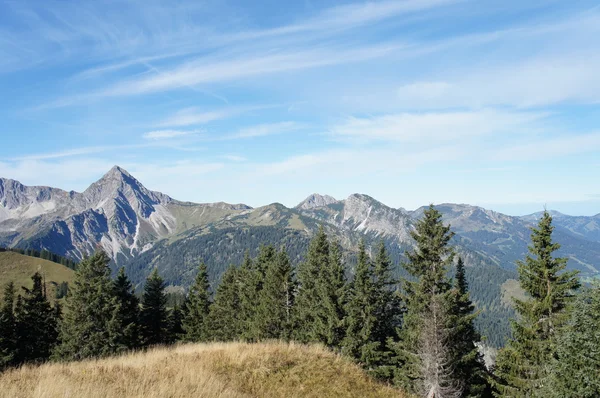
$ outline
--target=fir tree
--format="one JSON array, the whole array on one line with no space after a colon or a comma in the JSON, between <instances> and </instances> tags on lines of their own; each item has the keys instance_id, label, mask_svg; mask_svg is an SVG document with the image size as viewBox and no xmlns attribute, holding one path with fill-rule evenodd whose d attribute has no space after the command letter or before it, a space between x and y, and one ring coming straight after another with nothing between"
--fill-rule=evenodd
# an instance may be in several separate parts
<instances>
[{"instance_id":1,"label":"fir tree","mask_svg":"<svg viewBox=\"0 0 600 398\"><path fill-rule=\"evenodd\" d=\"M208 279L208 272L205 264L201 263L194 283L190 289L186 302L186 315L182 322L185 333L184 340L194 342L205 341L208 336L208 317L210 305L210 287Z\"/></svg>"},{"instance_id":2,"label":"fir tree","mask_svg":"<svg viewBox=\"0 0 600 398\"><path fill-rule=\"evenodd\" d=\"M271 339L289 339L291 332L291 313L294 300L295 285L293 279L293 271L286 252L282 249L279 253L272 255L273 249L265 250L264 254L267 265L264 284L259 293L257 310L255 320L256 336L258 340Z\"/></svg>"},{"instance_id":3,"label":"fir tree","mask_svg":"<svg viewBox=\"0 0 600 398\"><path fill-rule=\"evenodd\" d=\"M338 242L332 242L329 246L329 260L327 265L321 268L320 273L319 283L317 287L320 298L320 316L316 319L320 323L319 328L322 332L324 339L323 343L332 348L340 348L345 334L345 330L344 319L346 315L345 305L347 298L347 283L345 275L345 269L340 248Z\"/></svg>"},{"instance_id":4,"label":"fir tree","mask_svg":"<svg viewBox=\"0 0 600 398\"><path fill-rule=\"evenodd\" d=\"M443 397L448 396L458 396L462 390L461 381L457 379L453 366L450 348L451 344L451 314L453 298L452 284L447 276L454 254L448 244L453 235L449 227L443 224L441 214L431 205L424 213L423 218L416 223L416 229L410 233L416 244L416 250L406 253L408 260L403 266L414 279L413 281L405 280L403 284L406 309L403 319L403 326L399 333L399 342L389 342L396 354L397 367L395 371L394 381L408 391Z\"/></svg>"},{"instance_id":5,"label":"fir tree","mask_svg":"<svg viewBox=\"0 0 600 398\"><path fill-rule=\"evenodd\" d=\"M452 331L451 348L456 377L462 384L464 388L462 397L481 397L490 395L489 387L487 381L487 372L483 358L475 343L481 341L481 337L475 328L474 321L478 314L475 310L470 298L463 259L459 257L456 268L455 281L455 293L451 321L454 326Z\"/></svg>"},{"instance_id":6,"label":"fir tree","mask_svg":"<svg viewBox=\"0 0 600 398\"><path fill-rule=\"evenodd\" d=\"M376 322L376 301L375 303L373 268L365 250L364 241L359 246L358 260L355 275L350 287L349 297L346 308L347 315L345 319L347 327L346 334L342 343L342 352L354 358L366 368L372 371L374 365L379 360L379 356L377 352L379 348L379 342L375 341L374 335Z\"/></svg>"},{"instance_id":7,"label":"fir tree","mask_svg":"<svg viewBox=\"0 0 600 398\"><path fill-rule=\"evenodd\" d=\"M560 244L552 242L552 218L546 210L537 227L532 229L532 243L529 247L529 253L524 262L518 261L519 283L530 298L524 300L515 299L515 308L520 320L512 322L513 338L504 349L499 352L495 367L496 378L493 383L499 397L530 397L540 393L540 388L547 383L548 367L555 350L552 343L555 333L566 321L568 314L565 309L573 297L573 291L579 287L576 271L564 272L568 259L553 257L553 253L560 248Z\"/></svg>"},{"instance_id":8,"label":"fir tree","mask_svg":"<svg viewBox=\"0 0 600 398\"><path fill-rule=\"evenodd\" d=\"M398 282L393 276L392 263L386 250L385 244L382 240L378 247L377 254L374 260L373 277L373 298L375 319L376 319L372 336L373 341L377 342L377 353L373 356L376 367L372 373L379 378L388 379L392 377L392 368L390 363L392 354L388 344L397 340L397 330L401 325L403 310L402 302L396 290Z\"/></svg>"},{"instance_id":9,"label":"fir tree","mask_svg":"<svg viewBox=\"0 0 600 398\"><path fill-rule=\"evenodd\" d=\"M185 334L185 330L183 328L183 321L184 313L181 308L176 304L169 312L167 321L168 325L168 335L166 341L168 344L172 344L182 339Z\"/></svg>"},{"instance_id":10,"label":"fir tree","mask_svg":"<svg viewBox=\"0 0 600 398\"><path fill-rule=\"evenodd\" d=\"M121 306L118 299L115 295L113 282L110 278L109 257L102 251L100 251L80 263L75 273L74 282L70 289L70 293L66 300L66 309L64 319L61 325L60 334L61 343L52 354L56 359L65 360L77 360L96 357L102 357L123 351L127 348L124 343L123 324L121 318Z\"/></svg>"},{"instance_id":11,"label":"fir tree","mask_svg":"<svg viewBox=\"0 0 600 398\"><path fill-rule=\"evenodd\" d=\"M0 371L7 367L16 363L17 355L17 326L14 312L15 300L15 288L12 281L5 286L2 304L0 308Z\"/></svg>"},{"instance_id":12,"label":"fir tree","mask_svg":"<svg viewBox=\"0 0 600 398\"><path fill-rule=\"evenodd\" d=\"M570 311L570 318L566 325L556 335L555 340L556 352L550 367L550 379L541 395L558 398L591 398L600 397L600 284L596 283L592 288L587 289L578 296Z\"/></svg>"},{"instance_id":13,"label":"fir tree","mask_svg":"<svg viewBox=\"0 0 600 398\"><path fill-rule=\"evenodd\" d=\"M239 304L240 308L239 317L240 338L245 340L248 336L248 332L251 328L251 324L255 313L257 300L256 281L258 277L257 271L248 251L245 252L244 259L238 272L238 280Z\"/></svg>"},{"instance_id":14,"label":"fir tree","mask_svg":"<svg viewBox=\"0 0 600 398\"><path fill-rule=\"evenodd\" d=\"M243 282L239 280L239 270L232 264L225 272L222 277L221 281L216 290L214 300L211 306L208 319L209 329L209 339L219 341L231 341L239 339L241 335L239 283Z\"/></svg>"},{"instance_id":15,"label":"fir tree","mask_svg":"<svg viewBox=\"0 0 600 398\"><path fill-rule=\"evenodd\" d=\"M141 332L144 345L149 346L160 344L165 344L168 340L168 314L166 306L167 299L164 291L165 287L164 281L159 275L156 267L147 279L144 288L144 293L142 299L142 309L140 315L140 320Z\"/></svg>"},{"instance_id":16,"label":"fir tree","mask_svg":"<svg viewBox=\"0 0 600 398\"><path fill-rule=\"evenodd\" d=\"M327 343L328 332L325 328L326 323L321 300L321 293L324 287L321 287L323 274L322 269L328 265L330 260L329 243L323 228L321 226L315 237L311 240L306 259L299 266L297 275L299 284L294 314L294 339L303 342L320 342Z\"/></svg>"},{"instance_id":17,"label":"fir tree","mask_svg":"<svg viewBox=\"0 0 600 398\"><path fill-rule=\"evenodd\" d=\"M133 287L126 275L123 267L122 267L113 283L113 290L120 306L119 317L122 324L123 344L126 348L131 349L139 347L141 343L140 338L139 319L140 307L139 299L135 296Z\"/></svg>"},{"instance_id":18,"label":"fir tree","mask_svg":"<svg viewBox=\"0 0 600 398\"><path fill-rule=\"evenodd\" d=\"M17 326L17 332L18 358L19 362L39 362L47 360L50 356L51 351L57 343L58 329L58 321L55 310L53 309L48 300L45 287L42 276L37 272L32 276L33 286L31 289L23 288L25 292L21 300L18 300L15 315Z\"/></svg>"}]
</instances>

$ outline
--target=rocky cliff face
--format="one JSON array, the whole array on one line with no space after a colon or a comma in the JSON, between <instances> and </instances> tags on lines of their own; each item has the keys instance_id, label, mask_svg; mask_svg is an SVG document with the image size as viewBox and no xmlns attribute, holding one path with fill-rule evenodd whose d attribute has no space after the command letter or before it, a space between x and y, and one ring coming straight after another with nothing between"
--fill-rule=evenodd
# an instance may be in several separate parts
<instances>
[{"instance_id":1,"label":"rocky cliff face","mask_svg":"<svg viewBox=\"0 0 600 398\"><path fill-rule=\"evenodd\" d=\"M179 225L174 209L186 208L187 213L196 212L208 207L215 207L224 212L248 209L245 205L181 203L164 194L148 190L124 169L116 166L82 193L64 191L46 187L27 187L16 181L0 179L0 243L9 246L29 246L39 249L45 249L80 260L100 247L118 262L122 261L150 248L157 241L176 233Z\"/></svg>"},{"instance_id":2,"label":"rocky cliff face","mask_svg":"<svg viewBox=\"0 0 600 398\"><path fill-rule=\"evenodd\" d=\"M104 249L117 263L124 264L133 258L152 249L160 240L165 248L169 243L198 234L205 235L226 228L249 228L265 226L299 231L309 238L321 226L351 251L363 237L372 242L383 239L401 252L413 244L410 232L423 213L424 207L411 212L389 207L367 195L354 194L341 201L330 196L313 194L292 209L278 203L254 209L242 204L213 203L201 204L177 201L164 194L148 190L126 171L116 166L82 193L70 192L48 187L27 187L14 180L0 179L0 245L30 247L80 259L99 248ZM526 256L530 230L538 216L514 217L475 206L456 204L444 204L436 206L456 234L455 243L474 255L481 256L503 268L514 269L515 261ZM592 275L599 274L600 254L599 217L572 217L555 213L555 239L563 244L560 254L571 258L570 265Z\"/></svg>"}]
</instances>

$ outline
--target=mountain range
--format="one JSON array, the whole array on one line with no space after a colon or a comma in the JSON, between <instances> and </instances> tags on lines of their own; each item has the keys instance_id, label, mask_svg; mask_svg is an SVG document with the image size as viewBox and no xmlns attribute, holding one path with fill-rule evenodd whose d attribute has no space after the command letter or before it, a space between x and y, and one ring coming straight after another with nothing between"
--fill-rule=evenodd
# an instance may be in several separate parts
<instances>
[{"instance_id":1,"label":"mountain range","mask_svg":"<svg viewBox=\"0 0 600 398\"><path fill-rule=\"evenodd\" d=\"M149 190L124 169L116 165L99 180L93 183L82 193L41 186L26 186L15 180L0 178L0 245L50 251L79 261L101 246L119 266L152 249L160 243L170 244L195 234L204 234L227 228L246 228L267 226L298 231L308 239L321 224L339 240L345 248L352 249L361 238L382 239L401 248L411 247L412 243L410 232L425 207L410 211L400 208L391 208L365 194L354 194L342 201L326 195L312 194L292 209L277 203L255 208L242 204L181 202L162 193ZM466 250L478 254L502 268L513 269L515 261L524 257L531 229L541 213L520 217L511 216L474 206L462 204L441 204L436 206L457 234L457 243ZM600 216L570 216L552 211L555 227L555 239L563 245L560 254L570 257L569 266L581 270L584 275L591 276L600 273Z\"/></svg>"},{"instance_id":2,"label":"mountain range","mask_svg":"<svg viewBox=\"0 0 600 398\"><path fill-rule=\"evenodd\" d=\"M300 262L311 237L321 225L344 248L349 266L348 273L352 274L353 254L362 239L370 250L380 239L385 241L393 260L399 263L404 260L404 252L414 247L410 233L426 206L413 211L390 207L365 194L353 194L342 201L326 195L312 194L292 209L276 202L256 209L243 204L182 202L162 193L149 190L123 168L116 166L81 193L48 187L26 186L15 180L0 178L0 246L47 250L79 261L101 247L113 260L114 269L123 266L138 288L154 267L158 269L172 289L184 289L192 282L199 262L206 261L213 283L228 265L240 263L246 251L254 255L261 244L285 245L293 262ZM456 234L452 242L458 252L465 260L474 298L491 314L495 311L506 312L505 294L515 294L510 282L516 278L515 262L526 255L531 231L541 213L517 217L466 204L438 204L437 208ZM555 230L554 239L562 245L558 254L569 258L568 267L579 270L584 278L600 277L600 216L569 216L553 211ZM402 275L403 269L398 266L398 275Z\"/></svg>"}]
</instances>

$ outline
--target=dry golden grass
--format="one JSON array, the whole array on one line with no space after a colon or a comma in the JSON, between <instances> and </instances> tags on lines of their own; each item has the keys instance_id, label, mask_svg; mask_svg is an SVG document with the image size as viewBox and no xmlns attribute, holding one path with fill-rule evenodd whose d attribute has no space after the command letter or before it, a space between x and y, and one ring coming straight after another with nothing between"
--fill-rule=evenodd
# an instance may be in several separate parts
<instances>
[{"instance_id":1,"label":"dry golden grass","mask_svg":"<svg viewBox=\"0 0 600 398\"><path fill-rule=\"evenodd\" d=\"M234 343L194 344L163 348L106 359L61 364L57 363L38 366L27 366L0 374L0 396L5 397L23 398L38 397L59 398L74 397L98 398L103 397L142 397L146 398L171 397L338 397L407 397L400 391L373 381L358 367L346 359L334 354L322 347L275 342L256 344Z\"/></svg>"}]
</instances>

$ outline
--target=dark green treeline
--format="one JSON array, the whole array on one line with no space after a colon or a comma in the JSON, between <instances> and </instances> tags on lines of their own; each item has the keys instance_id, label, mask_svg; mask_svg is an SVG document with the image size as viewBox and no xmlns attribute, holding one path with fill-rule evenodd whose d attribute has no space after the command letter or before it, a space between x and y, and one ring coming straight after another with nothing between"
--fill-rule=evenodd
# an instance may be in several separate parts
<instances>
[{"instance_id":1,"label":"dark green treeline","mask_svg":"<svg viewBox=\"0 0 600 398\"><path fill-rule=\"evenodd\" d=\"M34 276L34 287L19 296L11 284L6 287L0 311L0 364L3 368L33 361L98 358L129 350L184 341L188 342L280 340L322 344L341 354L352 358L374 377L393 383L416 395L437 397L536 396L594 397L600 393L600 384L594 376L600 370L600 287L593 287L576 296L578 285L575 275L564 271L566 260L551 256L559 246L551 241L551 217L546 213L532 234L531 254L519 266L520 283L531 298L515 303L520 317L513 325L514 339L500 353L493 373L486 369L478 348L481 338L473 324L478 313L471 301L463 262L448 244L454 233L442 221L441 214L431 205L412 233L416 248L407 254L408 261L402 265L410 278L397 280L384 242L375 247L360 245L357 265L349 272L339 243L330 239L321 228L311 241L303 262L296 267L292 265L284 248L262 246L254 259L247 254L241 264L228 267L214 291L209 282L207 267L201 262L196 278L183 303L169 304L165 283L156 270L147 278L141 298L137 297L123 268L114 280L110 278L109 259L102 251L79 264L74 282L64 301L64 310L48 301L40 275Z\"/></svg>"}]
</instances>

